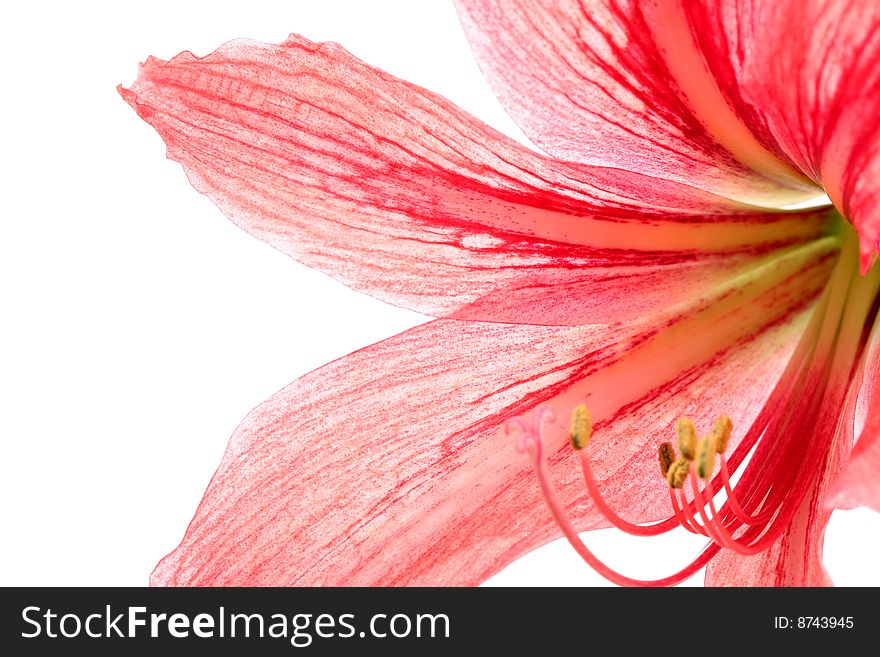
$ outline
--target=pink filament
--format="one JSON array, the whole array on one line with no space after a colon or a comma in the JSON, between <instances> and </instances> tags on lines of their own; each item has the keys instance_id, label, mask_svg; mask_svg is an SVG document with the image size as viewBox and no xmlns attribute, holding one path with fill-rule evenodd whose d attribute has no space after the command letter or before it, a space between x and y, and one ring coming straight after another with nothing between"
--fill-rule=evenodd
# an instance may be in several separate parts
<instances>
[{"instance_id":1,"label":"pink filament","mask_svg":"<svg viewBox=\"0 0 880 657\"><path fill-rule=\"evenodd\" d=\"M720 521L711 495L708 496L708 503L699 486L693 462L690 466L690 475L691 485L699 513L710 536L718 545L732 550L740 554L747 555L755 554L760 551L735 539L724 525ZM712 513L711 518L706 509L707 503Z\"/></svg>"},{"instance_id":2,"label":"pink filament","mask_svg":"<svg viewBox=\"0 0 880 657\"><path fill-rule=\"evenodd\" d=\"M569 542L585 562L606 579L621 586L672 586L684 581L709 562L722 547L747 555L755 554L763 549L764 539L751 543L733 537L733 533L745 525L750 525L749 538L758 536L753 532L778 510L771 505L758 515L753 515L745 509L737 498L731 485L726 460L721 454L719 475L701 490L693 462L688 475L694 495L693 501L688 501L683 490L670 488L670 499L674 513L671 517L654 524L642 525L630 522L620 517L608 504L601 492L594 477L587 449L579 449L584 480L588 491L598 510L616 527L630 534L640 536L654 536L680 526L693 533L709 537L711 541L694 560L672 575L657 580L644 580L628 577L613 569L597 557L586 545L571 522L549 477L543 457L541 425L545 419L555 420L555 413L548 407L542 407L534 414L532 428L520 420L512 420L507 427L515 426L520 430L519 449L531 454L542 493L554 518ZM727 503L722 509L731 522L726 525L714 504L714 494L722 485L727 494ZM700 516L702 523L697 520L695 512Z\"/></svg>"},{"instance_id":3,"label":"pink filament","mask_svg":"<svg viewBox=\"0 0 880 657\"><path fill-rule=\"evenodd\" d=\"M638 536L655 536L669 531L675 528L679 522L677 516L670 517L658 523L647 525L640 525L629 522L623 519L610 508L599 490L592 473L590 462L586 449L581 449L580 453L583 476L589 493L594 503L601 513L616 527L627 533Z\"/></svg>"},{"instance_id":4,"label":"pink filament","mask_svg":"<svg viewBox=\"0 0 880 657\"><path fill-rule=\"evenodd\" d=\"M673 492L673 503L677 509L681 512L685 521L682 525L691 532L707 536L709 532L697 521L691 509L691 503L687 501L683 490L679 488L678 495L678 499Z\"/></svg>"},{"instance_id":5,"label":"pink filament","mask_svg":"<svg viewBox=\"0 0 880 657\"><path fill-rule=\"evenodd\" d=\"M765 525L770 519L775 511L775 508L768 508L756 516L752 516L744 511L733 492L730 481L726 459L723 453L720 456L720 473L727 495L727 503L732 511L740 522L751 525Z\"/></svg>"},{"instance_id":6,"label":"pink filament","mask_svg":"<svg viewBox=\"0 0 880 657\"><path fill-rule=\"evenodd\" d=\"M714 544L709 544L693 561L677 572L664 578L653 580L641 580L628 577L614 570L598 558L582 541L559 500L554 487L548 476L541 452L539 438L534 437L529 441L531 444L528 450L532 456L543 495L557 523L572 546L587 564L608 580L621 586L637 586L650 587L673 586L688 578L709 562L720 548Z\"/></svg>"},{"instance_id":7,"label":"pink filament","mask_svg":"<svg viewBox=\"0 0 880 657\"><path fill-rule=\"evenodd\" d=\"M680 505L676 495L675 489L670 487L670 497L676 519L681 526L692 533L699 533L705 536L705 532L695 527L686 516L683 511L682 505ZM685 500L683 505L687 506L687 502Z\"/></svg>"},{"instance_id":8,"label":"pink filament","mask_svg":"<svg viewBox=\"0 0 880 657\"><path fill-rule=\"evenodd\" d=\"M696 558L680 570L664 578L653 580L643 580L628 577L611 568L597 557L585 544L572 524L547 473L543 455L540 426L545 418L552 419L555 415L550 407L542 407L536 411L531 429L520 420L512 420L507 427L516 426L521 432L518 444L520 451L527 451L532 457L541 490L555 520L569 542L585 562L606 579L621 586L637 586L650 587L673 586L687 579L708 563L720 549L718 545L709 543ZM627 522L612 512L612 516L622 525L628 529L653 531L663 523L644 527ZM597 490L591 471L588 460L585 460L585 475L588 481L588 487ZM611 510L600 496L600 509Z\"/></svg>"}]
</instances>

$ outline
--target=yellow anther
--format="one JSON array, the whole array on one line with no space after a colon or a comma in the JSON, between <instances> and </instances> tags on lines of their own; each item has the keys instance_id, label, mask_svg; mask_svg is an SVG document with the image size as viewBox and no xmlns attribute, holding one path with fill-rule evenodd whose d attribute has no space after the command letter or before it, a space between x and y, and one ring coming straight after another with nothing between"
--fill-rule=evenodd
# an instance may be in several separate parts
<instances>
[{"instance_id":1,"label":"yellow anther","mask_svg":"<svg viewBox=\"0 0 880 657\"><path fill-rule=\"evenodd\" d=\"M682 487L687 477L689 470L689 461L683 458L679 458L670 465L666 474L667 481L670 487L673 488L678 489Z\"/></svg>"},{"instance_id":2,"label":"yellow anther","mask_svg":"<svg viewBox=\"0 0 880 657\"><path fill-rule=\"evenodd\" d=\"M715 441L715 446L718 454L722 453L726 450L733 426L731 419L727 416L720 416L715 422L711 434Z\"/></svg>"},{"instance_id":3,"label":"yellow anther","mask_svg":"<svg viewBox=\"0 0 880 657\"><path fill-rule=\"evenodd\" d=\"M572 447L577 450L583 449L588 443L592 433L592 420L590 412L584 404L579 404L572 412L570 430L570 438Z\"/></svg>"},{"instance_id":4,"label":"yellow anther","mask_svg":"<svg viewBox=\"0 0 880 657\"><path fill-rule=\"evenodd\" d=\"M659 461L662 475L666 477L669 469L675 460L676 458L674 450L671 444L666 441L659 446L658 455L659 453Z\"/></svg>"},{"instance_id":5,"label":"yellow anther","mask_svg":"<svg viewBox=\"0 0 880 657\"><path fill-rule=\"evenodd\" d=\"M696 451L696 456L695 460L697 475L703 479L708 479L712 474L714 468L716 451L716 441L714 432L700 439Z\"/></svg>"},{"instance_id":6,"label":"yellow anther","mask_svg":"<svg viewBox=\"0 0 880 657\"><path fill-rule=\"evenodd\" d=\"M679 450L683 458L689 460L694 459L697 440L696 429L692 421L686 417L680 417L676 423L676 428Z\"/></svg>"}]
</instances>

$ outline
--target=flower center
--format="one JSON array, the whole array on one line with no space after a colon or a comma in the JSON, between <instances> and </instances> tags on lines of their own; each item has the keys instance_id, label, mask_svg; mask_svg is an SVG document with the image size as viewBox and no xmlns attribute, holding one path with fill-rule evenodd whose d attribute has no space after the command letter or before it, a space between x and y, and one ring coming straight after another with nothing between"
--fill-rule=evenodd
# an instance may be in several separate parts
<instances>
[{"instance_id":1,"label":"flower center","mask_svg":"<svg viewBox=\"0 0 880 657\"><path fill-rule=\"evenodd\" d=\"M555 412L547 404L535 410L530 422L517 418L507 422L506 431L519 430L518 448L531 456L545 501L566 538L589 566L614 583L629 586L659 586L679 584L708 563L722 548L743 555L755 555L769 548L787 531L810 491L816 491L818 473L832 463L834 445L852 441L852 421L839 415L843 407L855 403L867 336L880 328L877 297L880 290L880 266L873 267L864 277L858 274L858 241L853 229L842 224L840 256L785 367L759 413L750 422L728 460L725 454L734 424L728 417L720 416L707 434L700 438L693 422L683 417L675 423L678 451L669 443L660 444L658 454L661 472L667 481L672 514L662 521L643 524L629 522L616 513L606 501L593 475L590 454L593 418L584 404L574 408L570 432L571 446L579 457L587 491L597 510L616 528L637 536L655 536L679 527L709 540L699 555L675 574L656 580L637 580L615 571L599 559L580 538L557 495L543 456L544 425L555 420ZM593 407L603 418L610 417L608 408ZM742 472L735 486L731 476L741 468Z\"/></svg>"}]
</instances>

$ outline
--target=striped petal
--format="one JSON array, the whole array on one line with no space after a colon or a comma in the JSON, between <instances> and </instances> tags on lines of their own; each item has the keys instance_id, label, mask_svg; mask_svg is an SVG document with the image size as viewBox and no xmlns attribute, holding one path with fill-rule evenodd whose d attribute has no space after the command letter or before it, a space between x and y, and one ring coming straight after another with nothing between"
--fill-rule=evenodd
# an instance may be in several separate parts
<instances>
[{"instance_id":1,"label":"striped petal","mask_svg":"<svg viewBox=\"0 0 880 657\"><path fill-rule=\"evenodd\" d=\"M831 586L832 582L824 567L822 557L825 531L831 514L827 501L828 486L840 473L850 448L846 433L840 422L840 409L845 386L839 385L828 393L822 402L823 408L815 425L796 427L800 434L812 433L815 437L813 442L817 447L798 459L777 458L776 468L785 468L801 471L808 486L804 497L780 538L765 550L753 556L743 556L723 549L708 565L705 578L706 586L759 586L764 587L795 586L802 587ZM793 478L782 475L778 480L789 482ZM810 409L797 410L805 415ZM763 473L772 481L774 475ZM744 479L750 474L747 470Z\"/></svg>"},{"instance_id":2,"label":"striped petal","mask_svg":"<svg viewBox=\"0 0 880 657\"><path fill-rule=\"evenodd\" d=\"M867 278L857 275L857 249L854 241L848 241L829 286L828 305L822 317L822 326L814 344L814 350L805 364L802 387L792 388L791 397L778 402L783 410L779 418L768 425L737 485L737 495L757 502L766 501L769 508L777 508L769 527L761 524L744 529L739 537L747 544L759 538L767 543L764 550L747 558L725 549L709 564L706 574L706 585L743 586L828 586L831 581L822 563L824 533L834 505L829 502L834 493L829 488L844 468L851 448L862 371L873 366L865 356L864 341L865 321L874 315L880 274L876 268Z\"/></svg>"},{"instance_id":3,"label":"striped petal","mask_svg":"<svg viewBox=\"0 0 880 657\"><path fill-rule=\"evenodd\" d=\"M863 271L867 268L880 243L880 85L880 5L873 0L830 2L823 0L776 0L772 2L740 2L733 4L708 0L683 3L693 33L697 36L703 54L728 103L767 148L823 185L833 202L858 230L861 240Z\"/></svg>"},{"instance_id":4,"label":"striped petal","mask_svg":"<svg viewBox=\"0 0 880 657\"><path fill-rule=\"evenodd\" d=\"M698 50L695 36L676 3L665 1L646 3L629 0L553 0L457 0L460 17L483 72L506 109L535 143L556 157L623 168L675 180L735 198L770 205L792 203L818 192L803 175L760 143L737 115L731 111Z\"/></svg>"},{"instance_id":5,"label":"striped petal","mask_svg":"<svg viewBox=\"0 0 880 657\"><path fill-rule=\"evenodd\" d=\"M584 399L595 412L595 473L607 486L609 500L639 519L665 513L665 484L655 471L654 449L667 437L676 416L696 404L707 418L726 411L739 418L745 431L778 376L803 325L804 310L823 286L836 251L822 244L807 247L731 281L714 296L625 327L552 327L435 320L323 367L282 390L251 413L237 429L180 546L158 564L151 582L162 585L322 585L477 584L522 554L558 535L527 462L500 428L506 419L527 413L542 401L551 401L561 412ZM561 423L550 428L553 471L581 528L600 526L601 521L587 501Z\"/></svg>"},{"instance_id":6,"label":"striped petal","mask_svg":"<svg viewBox=\"0 0 880 657\"><path fill-rule=\"evenodd\" d=\"M721 280L753 266L772 251L811 240L829 229L828 213L765 214L693 188L636 173L551 160L522 147L433 94L367 66L337 46L294 37L280 46L235 40L202 59L186 52L167 62L149 58L131 89L119 89L126 100L166 141L169 157L180 162L193 185L212 199L237 225L300 261L380 299L433 316L520 323L571 325L625 320L703 293Z\"/></svg>"},{"instance_id":7,"label":"striped petal","mask_svg":"<svg viewBox=\"0 0 880 657\"><path fill-rule=\"evenodd\" d=\"M880 397L880 329L875 325L867 351L863 371L855 382L853 393L847 407L847 427L851 432L848 439L852 443L853 433L858 437L846 467L837 479L828 494L825 507L848 509L864 505L880 512Z\"/></svg>"}]
</instances>

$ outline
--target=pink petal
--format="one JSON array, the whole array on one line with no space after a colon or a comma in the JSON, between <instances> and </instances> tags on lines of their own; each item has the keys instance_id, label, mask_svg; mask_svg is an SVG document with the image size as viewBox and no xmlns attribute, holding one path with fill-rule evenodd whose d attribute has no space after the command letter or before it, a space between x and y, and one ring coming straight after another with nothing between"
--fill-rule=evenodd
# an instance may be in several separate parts
<instances>
[{"instance_id":1,"label":"pink petal","mask_svg":"<svg viewBox=\"0 0 880 657\"><path fill-rule=\"evenodd\" d=\"M851 2L828 2L824 0L780 0L771 2L743 2L732 5L706 2L684 3L693 32L699 37L700 47L730 106L752 129L766 148L793 164L824 186L831 200L856 227L862 240L862 265L865 270L880 242L880 194L876 180L880 179L880 57L880 4L871 0L855 0Z\"/></svg>"},{"instance_id":2,"label":"pink petal","mask_svg":"<svg viewBox=\"0 0 880 657\"><path fill-rule=\"evenodd\" d=\"M778 509L777 527L784 527L782 534L767 533L775 538L768 548L748 558L724 549L709 565L706 575L706 585L743 586L829 586L831 581L822 563L823 536L834 505L829 503L829 486L841 473L851 448L856 401L861 383L860 372L865 369L863 335L865 318L872 315L877 289L877 277L851 279L855 267L855 244L851 242L842 261L854 269L842 278L836 273L836 281L847 280L848 292L830 296L822 328L807 364L804 387L796 391L794 397L780 400L786 422L768 426L737 486L737 495L747 499L756 494L759 500L767 492L791 503ZM758 526L743 531L741 538L749 543L766 527Z\"/></svg>"},{"instance_id":3,"label":"pink petal","mask_svg":"<svg viewBox=\"0 0 880 657\"><path fill-rule=\"evenodd\" d=\"M823 258L807 247L747 279L733 281L716 296L629 327L551 327L437 320L355 353L303 377L254 410L238 428L180 546L158 564L152 583L175 585L276 585L477 584L523 553L555 537L556 532L526 458L500 428L506 419L528 412L541 400L553 400L563 416L577 399L589 402L596 420L595 471L613 503L639 519L667 513L666 484L656 472L654 449L668 436L676 415L691 411L708 422L723 411L739 419L737 439L753 419L778 376L803 325L803 310L824 284L834 252L827 249ZM554 473L581 527L601 526L601 520L586 502L576 462L568 450L563 417L551 430Z\"/></svg>"},{"instance_id":4,"label":"pink petal","mask_svg":"<svg viewBox=\"0 0 880 657\"><path fill-rule=\"evenodd\" d=\"M859 438L850 454L848 464L830 489L825 503L826 507L848 509L866 505L880 512L880 402L877 395L880 390L880 330L875 326L866 356L864 372L857 382L859 387L850 403L851 415L857 424ZM847 426L852 430L852 423Z\"/></svg>"},{"instance_id":5,"label":"pink petal","mask_svg":"<svg viewBox=\"0 0 880 657\"><path fill-rule=\"evenodd\" d=\"M718 281L756 263L770 249L802 242L827 231L828 215L820 212L776 215L763 214L682 185L622 171L558 162L542 157L494 131L441 98L365 65L334 44L317 45L295 36L280 47L238 40L201 59L185 52L168 62L148 59L131 89L120 89L123 96L165 139L169 156L181 163L194 186L213 200L238 225L286 253L380 299L430 315L509 322L570 325L626 319L704 292Z\"/></svg>"},{"instance_id":6,"label":"pink petal","mask_svg":"<svg viewBox=\"0 0 880 657\"><path fill-rule=\"evenodd\" d=\"M789 528L778 542L760 554L746 557L723 550L708 566L705 581L706 586L735 586L768 587L791 586L803 587L832 586L832 582L822 562L822 549L825 528L830 514L822 510L817 490L814 488L793 519Z\"/></svg>"},{"instance_id":7,"label":"pink petal","mask_svg":"<svg viewBox=\"0 0 880 657\"><path fill-rule=\"evenodd\" d=\"M690 28L675 2L645 3L611 0L584 3L577 0L457 0L460 17L483 72L506 109L534 142L549 153L565 159L624 168L674 180L739 199L771 205L790 203L818 193L805 177L767 149L753 136L747 125L731 110L702 60Z\"/></svg>"},{"instance_id":8,"label":"pink petal","mask_svg":"<svg viewBox=\"0 0 880 657\"><path fill-rule=\"evenodd\" d=\"M837 410L841 401L838 397L838 405L824 414L824 425L801 429L805 431L813 430L822 435L823 452L820 456L818 471L812 475L812 484L785 532L772 546L756 555L745 557L723 549L708 566L705 580L707 586L831 586L832 582L823 564L822 557L825 530L831 514L826 499L827 486L840 472L850 445L844 438L845 432L835 430L839 416ZM832 407L833 401L825 401L828 405Z\"/></svg>"},{"instance_id":9,"label":"pink petal","mask_svg":"<svg viewBox=\"0 0 880 657\"><path fill-rule=\"evenodd\" d=\"M880 419L875 411L851 454L850 462L838 479L827 500L827 505L843 509L848 509L860 506L867 506L880 512L880 438Z\"/></svg>"}]
</instances>

